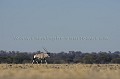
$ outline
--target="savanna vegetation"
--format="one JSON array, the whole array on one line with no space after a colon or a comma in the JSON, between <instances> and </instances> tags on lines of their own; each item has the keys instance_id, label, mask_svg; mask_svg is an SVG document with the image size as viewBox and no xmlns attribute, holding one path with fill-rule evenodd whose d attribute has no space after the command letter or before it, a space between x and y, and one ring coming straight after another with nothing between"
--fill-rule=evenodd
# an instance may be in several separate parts
<instances>
[{"instance_id":1,"label":"savanna vegetation","mask_svg":"<svg viewBox=\"0 0 120 79\"><path fill-rule=\"evenodd\" d=\"M44 64L40 65L36 64L0 64L0 79L120 79L120 64L50 64L46 65Z\"/></svg>"},{"instance_id":2,"label":"savanna vegetation","mask_svg":"<svg viewBox=\"0 0 120 79\"><path fill-rule=\"evenodd\" d=\"M120 79L120 52L118 51L111 53L113 52L100 52L84 53L80 51L70 51L67 53L63 52L57 53L50 53L50 57L48 59L47 57L48 64L31 64L33 59L33 55L37 53L41 53L40 51L34 52L28 52L10 51L5 51L1 50L0 53L0 79ZM38 61L40 61L39 59Z\"/></svg>"},{"instance_id":3,"label":"savanna vegetation","mask_svg":"<svg viewBox=\"0 0 120 79\"><path fill-rule=\"evenodd\" d=\"M118 51L112 52L108 51L110 52L101 52L103 51L98 52L84 53L80 51L69 51L68 53L64 52L56 53L50 53L50 57L48 58L47 59L48 63L51 64L71 64L76 63L91 64L112 64L110 63L114 64L112 63L116 64L120 64L120 52ZM37 53L41 53L40 51L34 52L28 52L12 51L5 51L1 50L0 53L0 63L16 64L18 64L31 63L33 59L33 55Z\"/></svg>"}]
</instances>

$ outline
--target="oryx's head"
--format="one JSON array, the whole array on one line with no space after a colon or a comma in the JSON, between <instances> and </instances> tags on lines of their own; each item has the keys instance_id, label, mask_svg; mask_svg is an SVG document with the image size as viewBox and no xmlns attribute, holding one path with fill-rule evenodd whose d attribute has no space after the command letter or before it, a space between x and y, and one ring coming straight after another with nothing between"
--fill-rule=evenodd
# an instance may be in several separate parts
<instances>
[{"instance_id":1,"label":"oryx's head","mask_svg":"<svg viewBox=\"0 0 120 79\"><path fill-rule=\"evenodd\" d=\"M47 55L45 56L50 57L50 53L48 52L46 48L43 48L45 51Z\"/></svg>"},{"instance_id":2,"label":"oryx's head","mask_svg":"<svg viewBox=\"0 0 120 79\"><path fill-rule=\"evenodd\" d=\"M44 57L50 57L50 53L46 53L45 52Z\"/></svg>"},{"instance_id":3,"label":"oryx's head","mask_svg":"<svg viewBox=\"0 0 120 79\"><path fill-rule=\"evenodd\" d=\"M50 53L46 53L48 54L48 57L50 57Z\"/></svg>"}]
</instances>

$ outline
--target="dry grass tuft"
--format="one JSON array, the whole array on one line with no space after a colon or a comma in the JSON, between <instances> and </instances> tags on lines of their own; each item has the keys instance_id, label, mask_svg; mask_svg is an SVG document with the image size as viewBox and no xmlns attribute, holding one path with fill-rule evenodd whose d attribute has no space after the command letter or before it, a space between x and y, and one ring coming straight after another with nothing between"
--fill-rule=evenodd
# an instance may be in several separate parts
<instances>
[{"instance_id":1,"label":"dry grass tuft","mask_svg":"<svg viewBox=\"0 0 120 79\"><path fill-rule=\"evenodd\" d=\"M29 64L0 64L0 79L120 79L120 65L118 64L89 64L85 65L87 64L52 64L44 65L46 64L41 65L33 64L35 65Z\"/></svg>"}]
</instances>

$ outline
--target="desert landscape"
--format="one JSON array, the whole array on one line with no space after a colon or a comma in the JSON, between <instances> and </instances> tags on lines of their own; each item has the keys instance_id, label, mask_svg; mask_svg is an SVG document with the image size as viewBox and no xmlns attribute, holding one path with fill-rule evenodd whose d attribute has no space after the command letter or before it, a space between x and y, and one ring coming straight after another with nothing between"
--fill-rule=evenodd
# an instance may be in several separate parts
<instances>
[{"instance_id":1,"label":"desert landscape","mask_svg":"<svg viewBox=\"0 0 120 79\"><path fill-rule=\"evenodd\" d=\"M48 65L44 64L0 64L0 71L1 71L0 75L0 79L119 79L120 77L120 64L46 64Z\"/></svg>"}]
</instances>

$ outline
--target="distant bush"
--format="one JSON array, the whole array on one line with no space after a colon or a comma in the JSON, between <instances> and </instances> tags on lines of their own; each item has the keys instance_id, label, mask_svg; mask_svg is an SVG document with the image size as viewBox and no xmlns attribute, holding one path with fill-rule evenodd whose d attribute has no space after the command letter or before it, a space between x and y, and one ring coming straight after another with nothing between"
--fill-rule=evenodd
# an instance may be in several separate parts
<instances>
[{"instance_id":1,"label":"distant bush","mask_svg":"<svg viewBox=\"0 0 120 79\"><path fill-rule=\"evenodd\" d=\"M80 51L70 51L67 53L63 52L57 53L50 53L50 58L45 59L49 62L48 63L54 64L58 64L73 63L78 63L93 64L93 63L100 64L115 63L116 65L116 63L120 64L120 52L118 51L112 53L110 52L101 52L95 53L97 52L87 53L83 53ZM7 52L2 50L0 52L0 63L14 63L18 64L27 63L32 63L34 53L35 54L39 52L35 52L31 53L27 52L11 51ZM39 59L38 61L40 61Z\"/></svg>"},{"instance_id":2,"label":"distant bush","mask_svg":"<svg viewBox=\"0 0 120 79\"><path fill-rule=\"evenodd\" d=\"M112 63L120 64L120 58L114 58L116 59L112 59L111 62Z\"/></svg>"}]
</instances>

